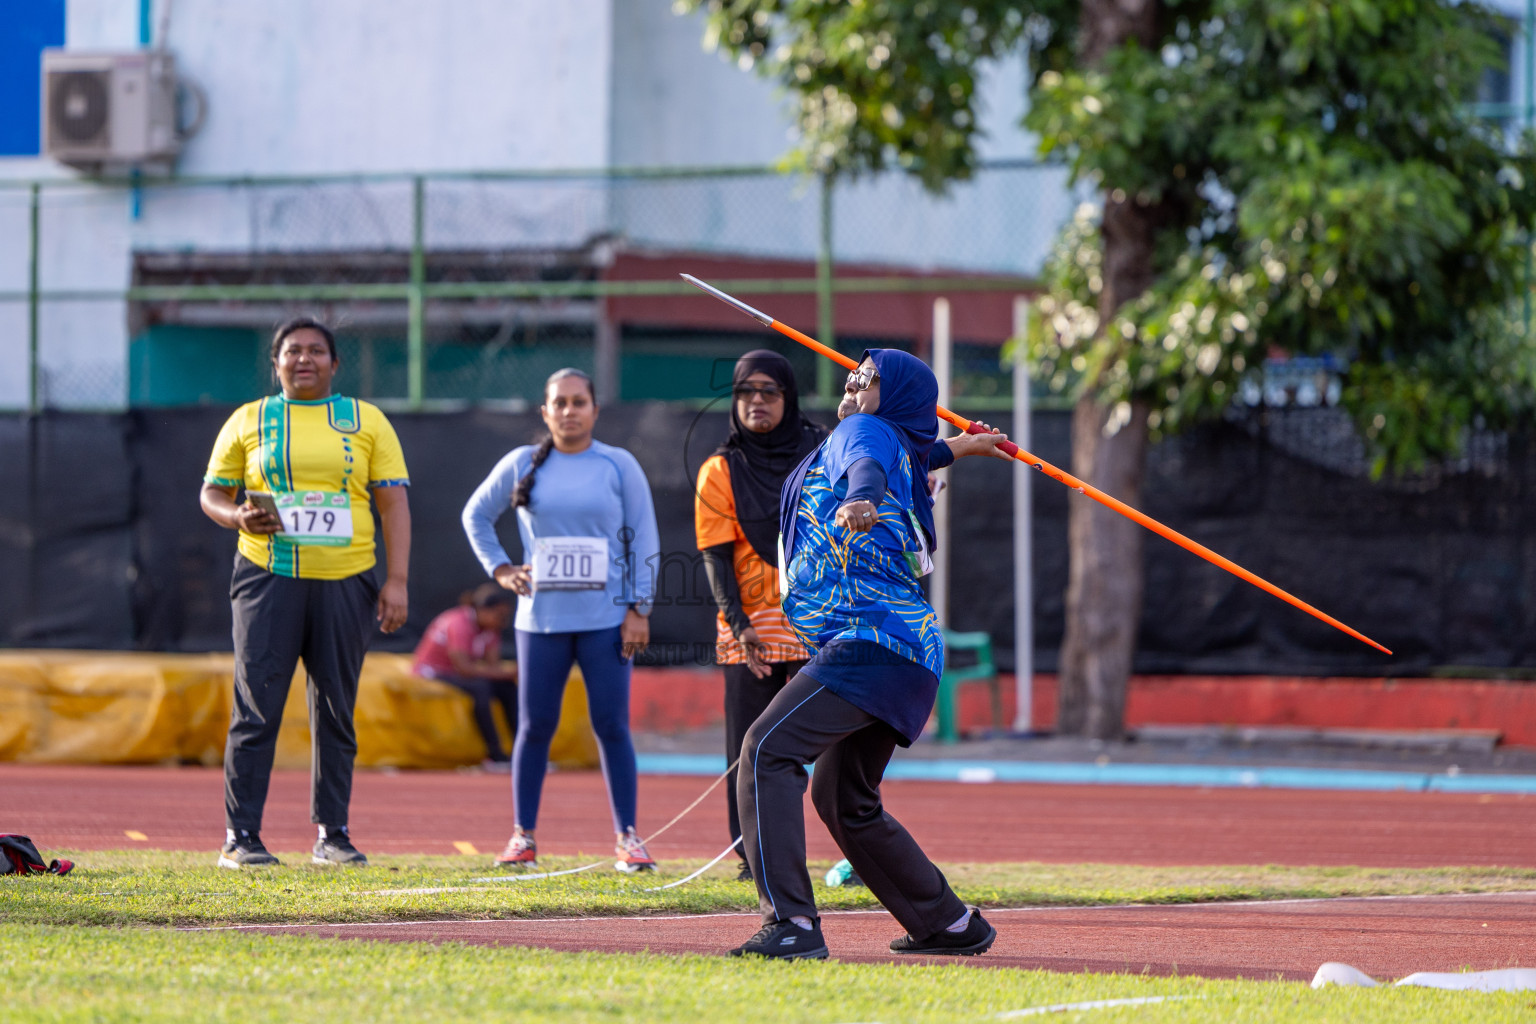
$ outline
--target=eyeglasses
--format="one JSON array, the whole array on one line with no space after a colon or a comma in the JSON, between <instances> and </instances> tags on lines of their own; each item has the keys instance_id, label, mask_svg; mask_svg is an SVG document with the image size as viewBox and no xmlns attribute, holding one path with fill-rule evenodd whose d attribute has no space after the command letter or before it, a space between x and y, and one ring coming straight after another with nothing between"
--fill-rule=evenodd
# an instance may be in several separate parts
<instances>
[{"instance_id":1,"label":"eyeglasses","mask_svg":"<svg viewBox=\"0 0 1536 1024\"><path fill-rule=\"evenodd\" d=\"M785 393L784 389L774 384L741 384L733 387L732 392L735 398L750 401L753 396L760 396L766 401L770 402L775 401L783 397Z\"/></svg>"},{"instance_id":2,"label":"eyeglasses","mask_svg":"<svg viewBox=\"0 0 1536 1024\"><path fill-rule=\"evenodd\" d=\"M857 392L866 390L871 386L879 381L878 371L871 369L867 370L859 369L848 373L845 385L845 391L850 390Z\"/></svg>"}]
</instances>

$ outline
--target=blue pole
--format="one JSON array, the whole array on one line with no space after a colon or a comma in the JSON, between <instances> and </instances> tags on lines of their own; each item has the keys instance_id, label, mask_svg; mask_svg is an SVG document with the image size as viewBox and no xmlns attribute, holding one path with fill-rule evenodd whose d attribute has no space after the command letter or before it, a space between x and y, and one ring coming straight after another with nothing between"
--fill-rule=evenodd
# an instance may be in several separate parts
<instances>
[{"instance_id":1,"label":"blue pole","mask_svg":"<svg viewBox=\"0 0 1536 1024\"><path fill-rule=\"evenodd\" d=\"M140 0L139 5L138 30L138 41L141 48L149 48L152 42L152 8L153 0ZM137 221L141 218L142 202L142 190L138 184L139 174L138 168L134 168L130 175L134 182L130 192L130 216L133 221Z\"/></svg>"}]
</instances>

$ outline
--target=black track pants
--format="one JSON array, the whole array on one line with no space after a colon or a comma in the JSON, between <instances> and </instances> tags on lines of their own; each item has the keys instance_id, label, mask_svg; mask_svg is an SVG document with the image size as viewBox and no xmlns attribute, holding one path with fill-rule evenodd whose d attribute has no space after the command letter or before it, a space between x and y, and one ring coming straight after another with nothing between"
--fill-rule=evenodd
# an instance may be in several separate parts
<instances>
[{"instance_id":1,"label":"black track pants","mask_svg":"<svg viewBox=\"0 0 1536 1024\"><path fill-rule=\"evenodd\" d=\"M961 918L967 909L904 827L883 810L879 786L898 739L892 728L800 673L790 680L746 733L738 777L738 798L744 844L758 890L765 924L799 915L817 917L805 856L803 797L806 786L805 764L815 762L812 799L820 817L860 878L912 936L922 939L937 933Z\"/></svg>"},{"instance_id":2,"label":"black track pants","mask_svg":"<svg viewBox=\"0 0 1536 1024\"><path fill-rule=\"evenodd\" d=\"M725 684L725 699L724 703L727 765L735 762L741 753L742 743L747 730L766 709L774 697L804 665L803 661L770 664L771 674L760 679L744 664L721 666ZM732 840L741 837L737 792L737 769L731 769L726 781L728 826ZM745 860L745 849L738 848L739 855Z\"/></svg>"},{"instance_id":3,"label":"black track pants","mask_svg":"<svg viewBox=\"0 0 1536 1024\"><path fill-rule=\"evenodd\" d=\"M363 658L374 630L378 587L371 570L342 580L297 579L273 574L237 554L231 585L235 657L234 700L225 755L226 826L235 830L260 830L283 709L297 664L301 658L308 674L308 702L312 747L311 822L339 827L347 824L354 762L357 748L353 716Z\"/></svg>"}]
</instances>

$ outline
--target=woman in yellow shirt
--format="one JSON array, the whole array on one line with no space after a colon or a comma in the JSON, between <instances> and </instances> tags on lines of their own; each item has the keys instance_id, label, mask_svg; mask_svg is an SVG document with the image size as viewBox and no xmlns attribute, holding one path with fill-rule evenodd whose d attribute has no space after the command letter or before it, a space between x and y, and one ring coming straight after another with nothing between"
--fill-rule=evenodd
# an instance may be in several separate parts
<instances>
[{"instance_id":1,"label":"woman in yellow shirt","mask_svg":"<svg viewBox=\"0 0 1536 1024\"><path fill-rule=\"evenodd\" d=\"M302 658L308 679L313 750L311 817L320 832L313 852L314 863L365 865L367 858L352 845L347 829L356 740L353 717L361 665L376 622L385 633L398 629L406 620L410 527L407 471L397 436L385 416L372 404L331 393L338 360L333 332L313 318L297 318L277 328L270 356L282 393L239 407L219 432L201 491L201 508L215 523L240 532L231 586L235 659L234 702L225 755L226 840L218 864L230 868L278 863L261 842L259 833L282 713L296 665ZM381 589L375 579L374 507L378 508L387 550L387 578Z\"/></svg>"}]
</instances>

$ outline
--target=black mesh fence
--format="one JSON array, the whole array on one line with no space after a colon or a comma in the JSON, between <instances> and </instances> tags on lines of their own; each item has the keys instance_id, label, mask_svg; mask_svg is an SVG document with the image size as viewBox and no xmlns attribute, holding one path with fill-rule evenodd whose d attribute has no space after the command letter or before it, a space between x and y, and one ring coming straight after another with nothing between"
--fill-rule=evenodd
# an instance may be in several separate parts
<instances>
[{"instance_id":1,"label":"black mesh fence","mask_svg":"<svg viewBox=\"0 0 1536 1024\"><path fill-rule=\"evenodd\" d=\"M1463 462L1410 480L1373 484L1359 461L1344 459L1335 410L1259 410L1249 417L1210 425L1152 448L1143 510L1395 649L1390 659L1154 536L1146 539L1147 596L1136 666L1146 672L1413 675L1444 666L1536 668L1536 525L1530 492L1536 479L1536 452L1526 438L1478 437ZM0 494L0 643L15 646L175 650L229 649L228 579L235 538L203 518L196 498L209 447L229 408L191 408L108 414L58 413L0 418L0 468L9 484ZM464 499L506 451L536 436L536 414L480 411L392 415L412 469L413 557L411 619L400 635L378 639L381 649L408 650L430 618L483 578L458 525ZM664 589L653 620L654 661L707 663L712 613L692 540L692 476L725 431L724 413L631 402L604 408L598 436L636 453L654 490L665 562ZM988 631L1009 666L1013 642L1011 470L992 460L966 460L953 469L952 626ZM1067 501L1081 498L1033 473L1036 665L1052 670L1064 625ZM1062 466L1069 464L1070 413L1042 411L1032 418L1035 453ZM509 552L519 552L514 522L509 515L500 524Z\"/></svg>"}]
</instances>

